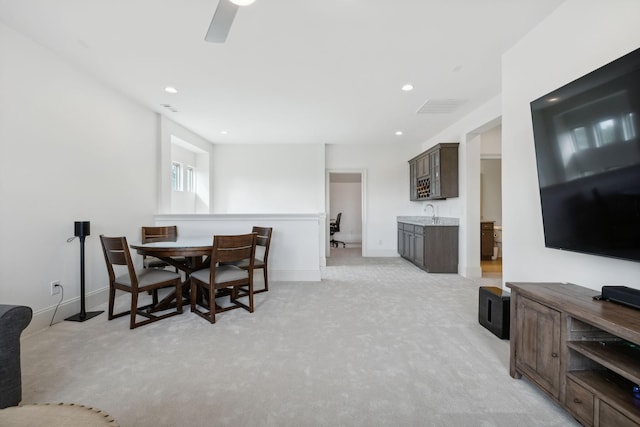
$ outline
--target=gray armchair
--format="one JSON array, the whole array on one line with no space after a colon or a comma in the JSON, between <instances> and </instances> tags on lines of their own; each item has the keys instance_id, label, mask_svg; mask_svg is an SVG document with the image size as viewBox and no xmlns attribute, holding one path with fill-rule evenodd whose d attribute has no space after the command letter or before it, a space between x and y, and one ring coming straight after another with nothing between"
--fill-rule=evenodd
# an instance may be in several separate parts
<instances>
[{"instance_id":1,"label":"gray armchair","mask_svg":"<svg viewBox=\"0 0 640 427\"><path fill-rule=\"evenodd\" d=\"M22 332L28 325L32 318L32 309L26 306L6 305L0 305L0 409L18 405L22 399L21 371L20 362L20 336Z\"/></svg>"}]
</instances>

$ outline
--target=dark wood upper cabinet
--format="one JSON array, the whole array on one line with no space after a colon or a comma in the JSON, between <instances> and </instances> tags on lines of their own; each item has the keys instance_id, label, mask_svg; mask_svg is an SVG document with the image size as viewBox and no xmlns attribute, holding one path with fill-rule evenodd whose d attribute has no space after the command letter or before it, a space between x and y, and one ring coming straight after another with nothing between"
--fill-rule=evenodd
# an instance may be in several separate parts
<instances>
[{"instance_id":1,"label":"dark wood upper cabinet","mask_svg":"<svg viewBox=\"0 0 640 427\"><path fill-rule=\"evenodd\" d=\"M410 160L409 159L410 173L410 200L414 201L440 199L444 199L458 196L458 143L440 143Z\"/></svg>"}]
</instances>

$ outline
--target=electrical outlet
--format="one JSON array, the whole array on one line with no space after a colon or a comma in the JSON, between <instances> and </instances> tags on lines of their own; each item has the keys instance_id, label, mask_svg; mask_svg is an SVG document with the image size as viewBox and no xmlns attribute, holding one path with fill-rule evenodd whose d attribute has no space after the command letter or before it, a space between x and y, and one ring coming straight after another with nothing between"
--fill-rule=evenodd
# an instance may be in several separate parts
<instances>
[{"instance_id":1,"label":"electrical outlet","mask_svg":"<svg viewBox=\"0 0 640 427\"><path fill-rule=\"evenodd\" d=\"M59 280L55 280L50 283L51 287L51 296L59 294L61 291L61 287L60 282Z\"/></svg>"}]
</instances>

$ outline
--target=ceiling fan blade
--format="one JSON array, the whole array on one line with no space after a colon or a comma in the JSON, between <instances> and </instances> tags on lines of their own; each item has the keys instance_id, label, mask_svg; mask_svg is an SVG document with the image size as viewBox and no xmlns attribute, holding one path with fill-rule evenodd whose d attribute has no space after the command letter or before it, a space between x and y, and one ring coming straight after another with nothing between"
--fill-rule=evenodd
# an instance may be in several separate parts
<instances>
[{"instance_id":1,"label":"ceiling fan blade","mask_svg":"<svg viewBox=\"0 0 640 427\"><path fill-rule=\"evenodd\" d=\"M220 0L217 7L204 40L211 42L223 43L226 39L237 11L239 7L228 0Z\"/></svg>"}]
</instances>

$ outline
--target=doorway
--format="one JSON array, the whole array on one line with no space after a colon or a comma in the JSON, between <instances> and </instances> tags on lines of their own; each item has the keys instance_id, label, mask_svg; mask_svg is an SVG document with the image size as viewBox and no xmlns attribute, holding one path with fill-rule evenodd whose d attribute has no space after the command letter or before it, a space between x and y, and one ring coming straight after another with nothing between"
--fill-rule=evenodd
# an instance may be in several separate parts
<instances>
[{"instance_id":1,"label":"doorway","mask_svg":"<svg viewBox=\"0 0 640 427\"><path fill-rule=\"evenodd\" d=\"M482 132L480 140L480 206L481 234L481 248L486 249L488 244L493 251L481 250L481 269L483 277L491 277L502 276L502 220L501 151L502 144L501 133L501 124ZM487 231L487 226L492 226L491 232Z\"/></svg>"},{"instance_id":2,"label":"doorway","mask_svg":"<svg viewBox=\"0 0 640 427\"><path fill-rule=\"evenodd\" d=\"M332 237L336 240L344 242L344 247L340 243L337 248L330 244L331 236L327 240L327 253L329 257L363 257L365 250L364 239L364 218L363 203L364 195L363 190L366 177L363 171L329 171L328 176L328 182L327 209L329 222L334 221L341 212L340 230Z\"/></svg>"}]
</instances>

